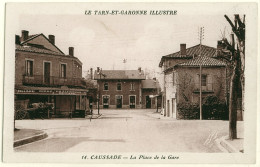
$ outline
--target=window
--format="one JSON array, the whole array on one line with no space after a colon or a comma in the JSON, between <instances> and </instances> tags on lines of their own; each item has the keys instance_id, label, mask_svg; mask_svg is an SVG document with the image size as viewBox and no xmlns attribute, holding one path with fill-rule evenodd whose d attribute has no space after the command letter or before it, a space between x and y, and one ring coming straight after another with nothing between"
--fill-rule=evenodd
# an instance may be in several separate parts
<instances>
[{"instance_id":1,"label":"window","mask_svg":"<svg viewBox=\"0 0 260 167\"><path fill-rule=\"evenodd\" d=\"M26 60L26 76L33 76L33 61L31 60Z\"/></svg>"},{"instance_id":2,"label":"window","mask_svg":"<svg viewBox=\"0 0 260 167\"><path fill-rule=\"evenodd\" d=\"M203 86L207 86L207 75L202 75L201 82L202 87Z\"/></svg>"},{"instance_id":3,"label":"window","mask_svg":"<svg viewBox=\"0 0 260 167\"><path fill-rule=\"evenodd\" d=\"M104 90L108 90L108 83L106 81L104 84Z\"/></svg>"},{"instance_id":4,"label":"window","mask_svg":"<svg viewBox=\"0 0 260 167\"><path fill-rule=\"evenodd\" d=\"M121 90L121 83L119 83L121 82L117 83L117 90Z\"/></svg>"},{"instance_id":5,"label":"window","mask_svg":"<svg viewBox=\"0 0 260 167\"><path fill-rule=\"evenodd\" d=\"M61 64L61 76L62 78L66 78L66 64Z\"/></svg>"},{"instance_id":6,"label":"window","mask_svg":"<svg viewBox=\"0 0 260 167\"><path fill-rule=\"evenodd\" d=\"M134 90L134 83L132 81L130 85L130 90Z\"/></svg>"}]
</instances>

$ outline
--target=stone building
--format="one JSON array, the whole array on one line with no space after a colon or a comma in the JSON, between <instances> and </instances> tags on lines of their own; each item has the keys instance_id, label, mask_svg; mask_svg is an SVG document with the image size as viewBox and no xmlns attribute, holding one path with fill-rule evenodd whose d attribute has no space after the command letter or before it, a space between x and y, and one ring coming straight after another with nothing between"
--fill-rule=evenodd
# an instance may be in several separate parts
<instances>
[{"instance_id":1,"label":"stone building","mask_svg":"<svg viewBox=\"0 0 260 167\"><path fill-rule=\"evenodd\" d=\"M67 55L62 52L55 44L55 36L50 34L48 38L43 34L29 35L28 31L23 30L21 37L16 34L15 64L15 94L16 100L22 100L29 99L29 103L36 103L43 102L54 103L54 114L58 116L72 114L77 111L86 111L87 92L84 80L82 80L82 63L74 54L74 48L69 46L69 54Z\"/></svg>"},{"instance_id":2,"label":"stone building","mask_svg":"<svg viewBox=\"0 0 260 167\"><path fill-rule=\"evenodd\" d=\"M227 91L226 68L226 64L222 61L216 59L216 48L210 47L203 45L197 45L186 49L186 44L180 44L180 51L172 54L167 55L162 57L159 65L162 69L164 77L163 84L163 109L162 111L164 116L175 118L177 118L178 114L177 108L177 104L185 101L190 102L199 103L200 95L200 88L202 91L202 99L209 95L214 95L223 100L227 100ZM200 65L201 67L201 84L201 89L200 87Z\"/></svg>"},{"instance_id":3,"label":"stone building","mask_svg":"<svg viewBox=\"0 0 260 167\"><path fill-rule=\"evenodd\" d=\"M100 99L100 108L142 108L142 90L141 88L142 84L142 80L145 80L145 76L143 71L142 71L140 67L138 70L99 70L95 71L94 75L94 79L97 80L98 88L98 92Z\"/></svg>"}]
</instances>

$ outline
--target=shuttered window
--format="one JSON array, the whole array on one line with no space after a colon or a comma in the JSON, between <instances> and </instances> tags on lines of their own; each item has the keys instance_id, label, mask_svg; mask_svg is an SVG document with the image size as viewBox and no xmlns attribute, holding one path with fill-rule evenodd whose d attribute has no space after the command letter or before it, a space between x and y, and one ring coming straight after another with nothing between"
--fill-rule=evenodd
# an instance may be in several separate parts
<instances>
[{"instance_id":1,"label":"shuttered window","mask_svg":"<svg viewBox=\"0 0 260 167\"><path fill-rule=\"evenodd\" d=\"M66 78L66 64L61 64L61 78Z\"/></svg>"},{"instance_id":2,"label":"shuttered window","mask_svg":"<svg viewBox=\"0 0 260 167\"><path fill-rule=\"evenodd\" d=\"M207 86L207 75L202 74L201 81L201 85L203 86Z\"/></svg>"},{"instance_id":3,"label":"shuttered window","mask_svg":"<svg viewBox=\"0 0 260 167\"><path fill-rule=\"evenodd\" d=\"M33 76L33 61L31 60L26 60L26 76Z\"/></svg>"}]
</instances>

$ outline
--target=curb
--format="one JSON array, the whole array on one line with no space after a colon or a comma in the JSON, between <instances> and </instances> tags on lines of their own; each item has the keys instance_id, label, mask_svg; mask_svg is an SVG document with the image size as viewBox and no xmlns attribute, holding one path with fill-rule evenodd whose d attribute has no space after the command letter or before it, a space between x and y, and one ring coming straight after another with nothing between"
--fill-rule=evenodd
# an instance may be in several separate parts
<instances>
[{"instance_id":1,"label":"curb","mask_svg":"<svg viewBox=\"0 0 260 167\"><path fill-rule=\"evenodd\" d=\"M94 115L92 117L88 117L88 116L84 118L89 119L97 119L103 115L101 114L99 115L98 115L95 117L93 117Z\"/></svg>"},{"instance_id":2,"label":"curb","mask_svg":"<svg viewBox=\"0 0 260 167\"><path fill-rule=\"evenodd\" d=\"M47 138L49 136L45 133L43 133L33 136L18 140L14 141L13 147L16 147L30 143L40 140Z\"/></svg>"},{"instance_id":3,"label":"curb","mask_svg":"<svg viewBox=\"0 0 260 167\"><path fill-rule=\"evenodd\" d=\"M224 136L222 137L215 140L215 141L218 147L222 152L229 153L241 153L241 152L228 142L225 140L229 137L228 136Z\"/></svg>"}]
</instances>

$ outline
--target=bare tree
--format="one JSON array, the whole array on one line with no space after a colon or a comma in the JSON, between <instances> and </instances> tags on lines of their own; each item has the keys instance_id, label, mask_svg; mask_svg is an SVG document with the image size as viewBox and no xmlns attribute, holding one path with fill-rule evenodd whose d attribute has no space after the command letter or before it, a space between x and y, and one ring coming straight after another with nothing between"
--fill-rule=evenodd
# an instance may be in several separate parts
<instances>
[{"instance_id":1,"label":"bare tree","mask_svg":"<svg viewBox=\"0 0 260 167\"><path fill-rule=\"evenodd\" d=\"M236 43L237 45L235 49L235 44L234 35L231 35L231 42L230 42L225 38L222 39L223 42L226 49L226 50L230 51L231 54L222 54L223 58L228 61L231 67L231 75L229 89L229 136L230 140L236 139L237 137L237 126L236 128L237 120L237 112L238 90L240 86L242 90L242 112L244 109L244 103L243 105L244 97L244 80L245 58L245 15L243 16L243 20L242 22L239 16L240 15L235 15L234 18L234 25L233 23L229 18L227 15L224 16L231 26L233 32L236 36L237 41ZM225 51L222 52L225 53Z\"/></svg>"}]
</instances>

